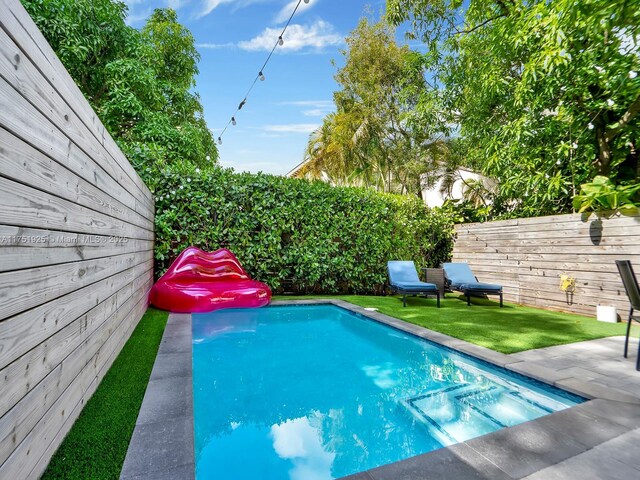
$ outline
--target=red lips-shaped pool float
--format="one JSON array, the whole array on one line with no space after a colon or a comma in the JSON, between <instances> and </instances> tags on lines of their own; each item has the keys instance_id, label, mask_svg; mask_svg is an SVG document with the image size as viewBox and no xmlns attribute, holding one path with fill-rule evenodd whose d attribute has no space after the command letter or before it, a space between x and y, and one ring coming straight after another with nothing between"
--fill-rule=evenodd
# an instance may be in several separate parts
<instances>
[{"instance_id":1,"label":"red lips-shaped pool float","mask_svg":"<svg viewBox=\"0 0 640 480\"><path fill-rule=\"evenodd\" d=\"M165 274L156 282L149 295L151 304L161 309L179 313L202 313L224 308L249 308L266 306L270 301L272 293L266 284L250 279L235 256L228 249L221 249L208 253L194 247L189 247L173 262Z\"/></svg>"}]
</instances>

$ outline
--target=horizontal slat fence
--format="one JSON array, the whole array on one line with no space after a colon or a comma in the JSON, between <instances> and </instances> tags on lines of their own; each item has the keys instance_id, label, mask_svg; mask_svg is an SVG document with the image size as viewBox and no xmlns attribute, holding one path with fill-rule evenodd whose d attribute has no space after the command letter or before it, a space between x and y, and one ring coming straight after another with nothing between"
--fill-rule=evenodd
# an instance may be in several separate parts
<instances>
[{"instance_id":1,"label":"horizontal slat fence","mask_svg":"<svg viewBox=\"0 0 640 480\"><path fill-rule=\"evenodd\" d=\"M594 215L569 214L565 215L530 218L460 225L456 227L457 237L453 254L453 261L468 263L480 281L503 284L505 299L520 304L595 316L597 304L615 306L624 319L630 306L614 261L628 259L640 270L640 216L623 216L618 214L607 218ZM572 294L561 291L560 286L562 274L575 279L575 290Z\"/></svg>"},{"instance_id":2,"label":"horizontal slat fence","mask_svg":"<svg viewBox=\"0 0 640 480\"><path fill-rule=\"evenodd\" d=\"M18 0L0 0L0 121L0 478L17 479L38 478L144 313L153 277L154 204L152 195L106 131L93 110Z\"/></svg>"}]
</instances>

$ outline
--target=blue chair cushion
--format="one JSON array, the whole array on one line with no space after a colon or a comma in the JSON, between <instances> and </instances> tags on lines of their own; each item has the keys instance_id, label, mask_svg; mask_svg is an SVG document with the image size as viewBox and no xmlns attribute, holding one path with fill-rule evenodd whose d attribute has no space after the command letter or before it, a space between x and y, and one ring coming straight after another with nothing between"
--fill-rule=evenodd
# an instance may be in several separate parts
<instances>
[{"instance_id":1,"label":"blue chair cushion","mask_svg":"<svg viewBox=\"0 0 640 480\"><path fill-rule=\"evenodd\" d=\"M390 284L409 282L410 283L421 283L413 261L387 261L387 267Z\"/></svg>"},{"instance_id":2,"label":"blue chair cushion","mask_svg":"<svg viewBox=\"0 0 640 480\"><path fill-rule=\"evenodd\" d=\"M390 283L393 287L399 290L414 292L437 291L437 286L434 284L417 281L411 281L403 282L398 281Z\"/></svg>"},{"instance_id":3,"label":"blue chair cushion","mask_svg":"<svg viewBox=\"0 0 640 480\"><path fill-rule=\"evenodd\" d=\"M451 284L461 284L466 283L468 284L477 283L477 280L471 270L468 264L463 262L459 263L444 263L443 266L444 271Z\"/></svg>"},{"instance_id":4,"label":"blue chair cushion","mask_svg":"<svg viewBox=\"0 0 640 480\"><path fill-rule=\"evenodd\" d=\"M494 291L498 292L502 290L502 285L483 283L475 282L473 283L468 283L456 284L458 285L452 283L452 287L457 290L466 291L466 290L471 291Z\"/></svg>"},{"instance_id":5,"label":"blue chair cushion","mask_svg":"<svg viewBox=\"0 0 640 480\"><path fill-rule=\"evenodd\" d=\"M462 263L444 263L443 268L447 278L450 282L450 285L454 290L465 291L502 292L502 286L497 284L491 284L478 282L467 263L460 262Z\"/></svg>"}]
</instances>

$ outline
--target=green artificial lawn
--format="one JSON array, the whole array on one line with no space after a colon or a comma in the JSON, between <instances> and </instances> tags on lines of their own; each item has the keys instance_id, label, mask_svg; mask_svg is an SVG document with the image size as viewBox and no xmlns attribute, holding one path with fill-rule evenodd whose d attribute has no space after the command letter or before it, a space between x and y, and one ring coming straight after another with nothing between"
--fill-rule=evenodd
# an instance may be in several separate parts
<instances>
[{"instance_id":1,"label":"green artificial lawn","mask_svg":"<svg viewBox=\"0 0 640 480\"><path fill-rule=\"evenodd\" d=\"M338 298L363 307L373 307L390 316L479 345L507 354L527 350L625 334L626 322L615 324L600 322L594 318L505 303L502 309L494 299L472 298L472 306L467 306L465 297L450 293L441 303L441 308L437 310L435 298L407 297L407 307L403 309L401 296L358 296L354 295L334 296L278 296L273 299L282 300L322 298Z\"/></svg>"},{"instance_id":2,"label":"green artificial lawn","mask_svg":"<svg viewBox=\"0 0 640 480\"><path fill-rule=\"evenodd\" d=\"M42 478L51 480L68 479L118 479L122 468L128 447L166 323L168 317L168 313L150 308L145 314L82 412L69 433L51 460Z\"/></svg>"}]
</instances>

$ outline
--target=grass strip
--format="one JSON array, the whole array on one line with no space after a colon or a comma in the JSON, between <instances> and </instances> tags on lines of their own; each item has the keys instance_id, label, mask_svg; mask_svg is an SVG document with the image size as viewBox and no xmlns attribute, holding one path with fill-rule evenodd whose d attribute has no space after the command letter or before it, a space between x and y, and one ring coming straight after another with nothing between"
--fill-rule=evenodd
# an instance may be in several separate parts
<instances>
[{"instance_id":1,"label":"grass strip","mask_svg":"<svg viewBox=\"0 0 640 480\"><path fill-rule=\"evenodd\" d=\"M377 308L381 313L497 351L508 354L528 350L589 340L611 336L625 335L626 322L614 324L601 322L591 317L505 303L504 308L500 308L498 304L493 298L489 299L473 298L471 306L467 306L463 295L449 294L442 301L440 310L436 308L435 298L407 297L407 307L403 309L401 296L363 296L353 295L331 296L280 296L273 298L278 300L322 298L338 298L363 307Z\"/></svg>"},{"instance_id":2,"label":"grass strip","mask_svg":"<svg viewBox=\"0 0 640 480\"><path fill-rule=\"evenodd\" d=\"M135 425L168 316L167 312L157 310L150 308L144 315L97 389L82 411L79 417L50 462L42 478L48 480L77 479L118 479Z\"/></svg>"}]
</instances>

